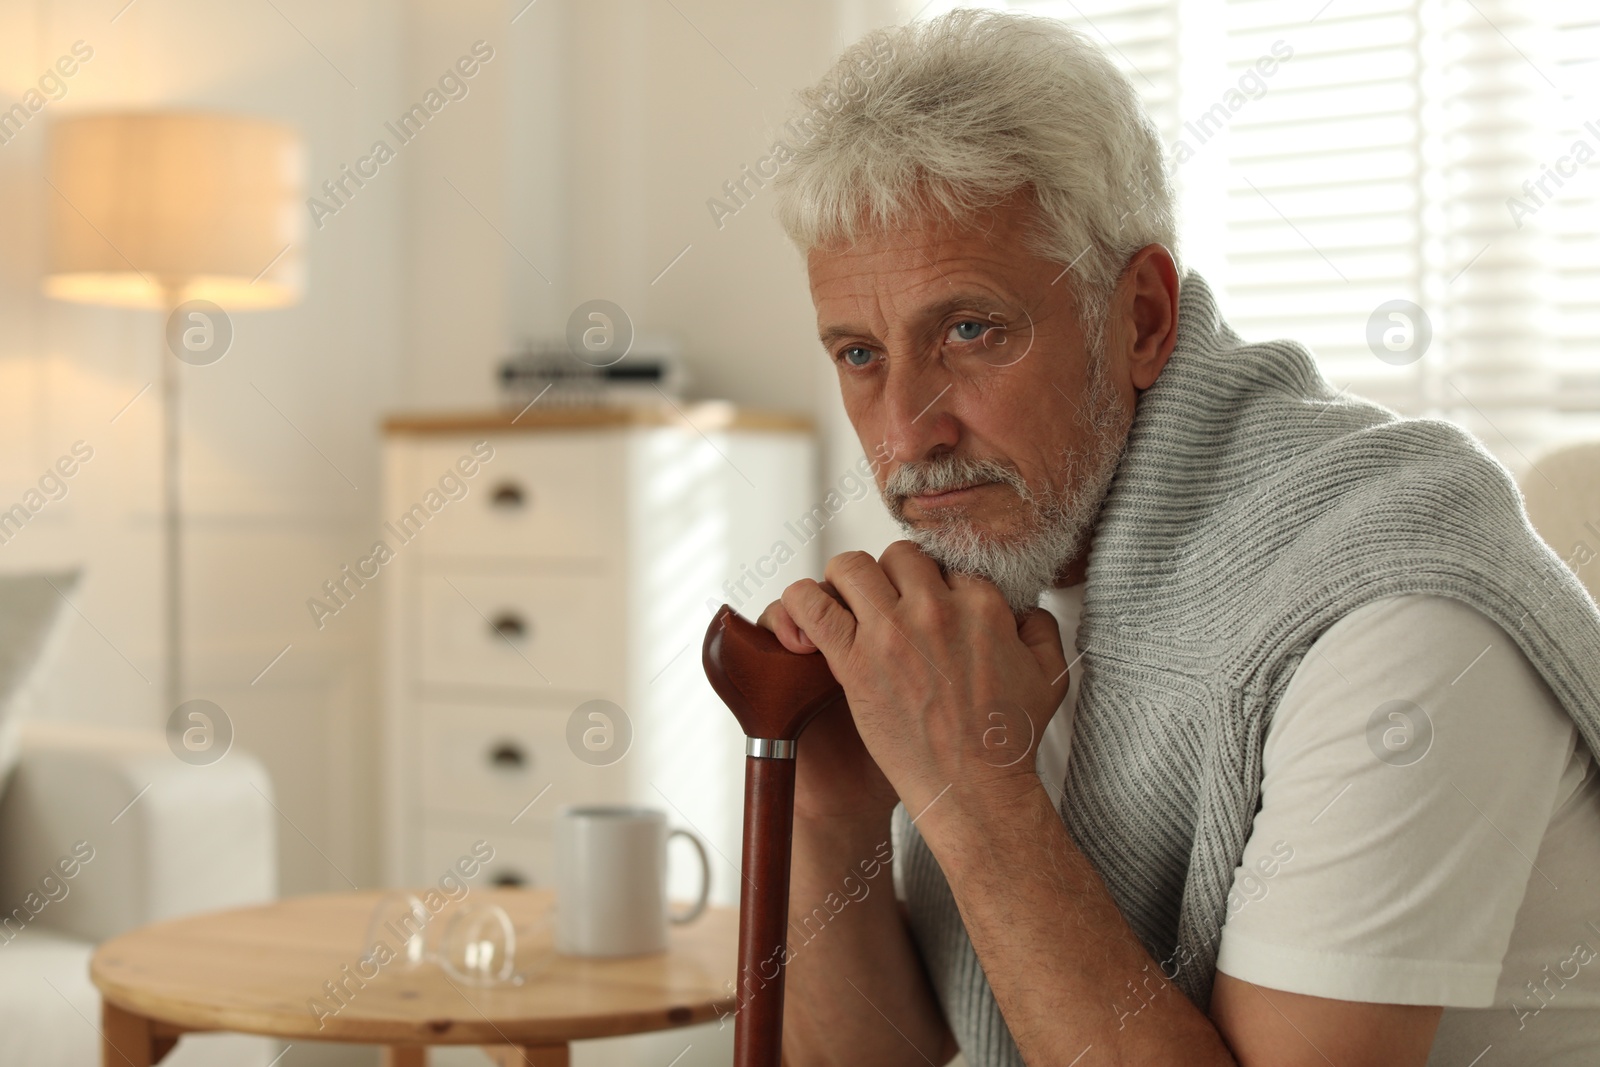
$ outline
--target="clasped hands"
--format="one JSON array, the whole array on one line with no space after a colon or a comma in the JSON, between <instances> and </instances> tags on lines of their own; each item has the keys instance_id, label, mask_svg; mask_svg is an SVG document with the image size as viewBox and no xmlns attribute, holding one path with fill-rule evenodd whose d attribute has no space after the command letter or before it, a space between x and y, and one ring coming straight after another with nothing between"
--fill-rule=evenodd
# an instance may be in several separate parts
<instances>
[{"instance_id":1,"label":"clasped hands","mask_svg":"<svg viewBox=\"0 0 1600 1067\"><path fill-rule=\"evenodd\" d=\"M1038 740L1067 691L1069 678L1058 627L1051 613L1036 607L1017 620L994 584L978 577L946 573L911 540L890 544L879 560L860 550L836 555L826 564L823 583L804 578L789 585L758 619L792 652L824 654L848 701L814 719L801 738L795 813L801 817L854 819L886 816L898 799L917 818L953 789L964 808L975 802L1000 813L1026 790L1040 788L1034 761Z\"/></svg>"}]
</instances>

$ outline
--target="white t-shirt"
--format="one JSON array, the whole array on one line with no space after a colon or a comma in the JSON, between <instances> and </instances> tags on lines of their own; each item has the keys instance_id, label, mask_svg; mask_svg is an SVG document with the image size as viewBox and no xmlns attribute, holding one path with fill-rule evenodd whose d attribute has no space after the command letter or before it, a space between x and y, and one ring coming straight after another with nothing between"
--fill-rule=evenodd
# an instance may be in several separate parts
<instances>
[{"instance_id":1,"label":"white t-shirt","mask_svg":"<svg viewBox=\"0 0 1600 1067\"><path fill-rule=\"evenodd\" d=\"M1317 639L1291 679L1264 739L1261 806L1236 875L1219 946L1218 970L1265 987L1341 1000L1445 1006L1428 1065L1591 1065L1600 1063L1600 775L1573 722L1508 634L1479 612L1452 598L1416 595L1381 599L1347 615ZM1075 666L1068 695L1040 742L1037 766L1051 797L1060 800L1080 672ZM1084 586L1048 591L1042 604L1056 616L1071 660Z\"/></svg>"}]
</instances>

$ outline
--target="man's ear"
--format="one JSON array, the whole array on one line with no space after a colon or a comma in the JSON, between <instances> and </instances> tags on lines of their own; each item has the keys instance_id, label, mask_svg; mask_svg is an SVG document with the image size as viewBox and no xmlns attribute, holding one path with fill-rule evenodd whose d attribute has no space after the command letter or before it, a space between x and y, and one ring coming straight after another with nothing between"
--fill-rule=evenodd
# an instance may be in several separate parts
<instances>
[{"instance_id":1,"label":"man's ear","mask_svg":"<svg viewBox=\"0 0 1600 1067\"><path fill-rule=\"evenodd\" d=\"M1128 356L1130 378L1134 387L1141 391L1150 387L1163 370L1176 342L1179 298L1179 281L1175 264L1169 251L1160 244L1151 244L1143 248L1131 258L1118 287L1117 308L1127 324L1132 340Z\"/></svg>"}]
</instances>

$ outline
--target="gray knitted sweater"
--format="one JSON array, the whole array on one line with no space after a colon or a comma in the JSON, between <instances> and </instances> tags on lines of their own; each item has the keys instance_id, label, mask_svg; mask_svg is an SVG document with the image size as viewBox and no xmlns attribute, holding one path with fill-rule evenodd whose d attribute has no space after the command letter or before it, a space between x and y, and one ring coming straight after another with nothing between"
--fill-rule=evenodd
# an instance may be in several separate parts
<instances>
[{"instance_id":1,"label":"gray knitted sweater","mask_svg":"<svg viewBox=\"0 0 1600 1067\"><path fill-rule=\"evenodd\" d=\"M1600 752L1600 613L1574 575L1531 529L1509 473L1469 435L1442 420L1411 419L1329 388L1304 348L1292 342L1245 344L1222 319L1204 279L1189 271L1182 283L1177 346L1159 380L1140 397L1126 450L1095 531L1077 640L1082 675L1061 814L1075 841L1100 873L1121 913L1168 978L1203 1010L1208 1007L1227 896L1259 806L1263 742L1275 707L1308 646L1340 617L1380 597L1418 593L1459 598L1503 627L1541 673L1593 752ZM907 899L912 932L955 1036L973 1067L1022 1063L967 934L942 871L902 807L894 815L896 880Z\"/></svg>"}]
</instances>

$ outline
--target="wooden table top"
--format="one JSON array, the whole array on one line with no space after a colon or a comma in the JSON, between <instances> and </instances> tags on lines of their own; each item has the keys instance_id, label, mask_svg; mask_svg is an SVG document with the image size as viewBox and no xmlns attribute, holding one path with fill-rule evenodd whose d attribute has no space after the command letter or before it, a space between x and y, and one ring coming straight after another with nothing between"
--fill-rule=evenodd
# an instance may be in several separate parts
<instances>
[{"instance_id":1,"label":"wooden table top","mask_svg":"<svg viewBox=\"0 0 1600 1067\"><path fill-rule=\"evenodd\" d=\"M555 905L549 890L481 889L440 911L431 923L448 922L453 909L486 902L501 905L513 920L517 941L515 963L522 985L481 988L456 981L431 962L407 970L396 960L363 983L357 971L369 919L384 893L372 891L304 896L255 907L189 916L146 926L104 942L93 955L90 976L106 1000L123 1009L181 1030L225 1030L311 1040L396 1044L540 1045L665 1029L714 1020L733 1011L737 939L737 909L712 907L695 923L670 928L667 952L619 960L593 960L562 956L553 951L548 917ZM342 1005L328 995L328 983L345 986Z\"/></svg>"}]
</instances>

